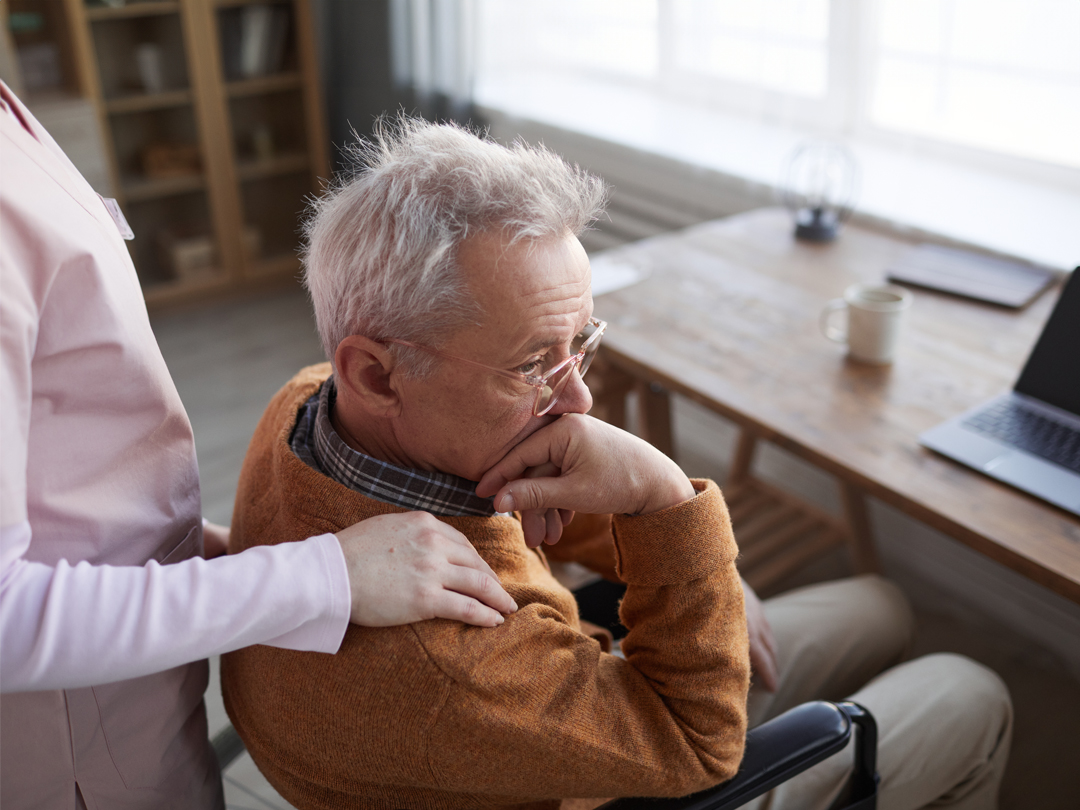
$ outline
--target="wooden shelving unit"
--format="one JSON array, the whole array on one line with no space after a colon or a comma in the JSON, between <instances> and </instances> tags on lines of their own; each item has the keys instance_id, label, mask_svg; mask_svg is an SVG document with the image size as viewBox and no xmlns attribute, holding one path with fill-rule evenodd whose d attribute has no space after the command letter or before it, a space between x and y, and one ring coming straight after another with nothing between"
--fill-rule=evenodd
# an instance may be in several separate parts
<instances>
[{"instance_id":1,"label":"wooden shelving unit","mask_svg":"<svg viewBox=\"0 0 1080 810\"><path fill-rule=\"evenodd\" d=\"M299 72L290 72L272 76L229 82L226 87L228 96L232 98L239 98L289 90L296 90L302 88L303 78Z\"/></svg>"},{"instance_id":2,"label":"wooden shelving unit","mask_svg":"<svg viewBox=\"0 0 1080 810\"><path fill-rule=\"evenodd\" d=\"M91 21L123 19L178 13L180 4L179 0L143 0L139 2L115 6L109 5L88 5L86 9L86 18Z\"/></svg>"},{"instance_id":3,"label":"wooden shelving unit","mask_svg":"<svg viewBox=\"0 0 1080 810\"><path fill-rule=\"evenodd\" d=\"M305 201L330 173L309 0L131 0L121 3L62 0L79 88L95 105L117 197L137 237L129 245L148 303L153 306L199 299L242 287L293 277L299 267L297 230Z\"/></svg>"},{"instance_id":4,"label":"wooden shelving unit","mask_svg":"<svg viewBox=\"0 0 1080 810\"><path fill-rule=\"evenodd\" d=\"M107 112L111 114L128 113L187 106L193 103L194 96L190 90L174 90L174 91L138 94L104 100L104 105Z\"/></svg>"}]
</instances>

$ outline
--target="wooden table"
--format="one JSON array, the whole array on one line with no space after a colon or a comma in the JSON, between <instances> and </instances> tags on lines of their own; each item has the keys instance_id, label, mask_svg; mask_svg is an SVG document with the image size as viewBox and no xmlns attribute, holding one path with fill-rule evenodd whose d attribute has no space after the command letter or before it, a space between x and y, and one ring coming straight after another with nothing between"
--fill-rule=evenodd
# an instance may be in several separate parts
<instances>
[{"instance_id":1,"label":"wooden table","mask_svg":"<svg viewBox=\"0 0 1080 810\"><path fill-rule=\"evenodd\" d=\"M625 421L625 392L638 390L644 434L660 448L672 453L669 393L676 392L735 422L743 431L726 490L744 557L765 566L757 581L772 581L834 544L848 542L860 571L877 567L864 497L870 494L1080 604L1080 520L1068 513L926 450L917 443L919 433L1012 386L1056 299L1057 287L1020 312L917 289L894 364L882 368L847 361L843 348L820 335L817 318L824 305L851 283L883 280L887 266L914 243L849 224L832 245L814 245L795 241L790 220L783 209L763 209L620 247L604 255L648 270L645 281L596 298L596 314L610 323L596 367L598 411L615 422ZM845 508L844 520L836 519L754 480L749 471L757 441L770 441L838 478ZM802 532L803 549L781 553L786 543Z\"/></svg>"}]
</instances>

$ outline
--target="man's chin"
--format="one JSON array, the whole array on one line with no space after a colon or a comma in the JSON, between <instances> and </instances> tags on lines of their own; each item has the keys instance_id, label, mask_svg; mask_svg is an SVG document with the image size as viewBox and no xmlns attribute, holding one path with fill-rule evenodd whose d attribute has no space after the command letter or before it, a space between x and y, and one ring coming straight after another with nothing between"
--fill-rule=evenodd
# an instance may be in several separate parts
<instances>
[{"instance_id":1,"label":"man's chin","mask_svg":"<svg viewBox=\"0 0 1080 810\"><path fill-rule=\"evenodd\" d=\"M540 417L535 417L530 422L515 438L507 447L504 456L532 435L540 430L556 421L560 417L549 415L545 415Z\"/></svg>"},{"instance_id":2,"label":"man's chin","mask_svg":"<svg viewBox=\"0 0 1080 810\"><path fill-rule=\"evenodd\" d=\"M515 448L532 435L557 420L558 416L545 415L541 417L535 417L511 440L504 445L500 455L492 460L488 468L479 473L480 477L504 458ZM470 476L470 480L480 480L480 478L472 479Z\"/></svg>"}]
</instances>

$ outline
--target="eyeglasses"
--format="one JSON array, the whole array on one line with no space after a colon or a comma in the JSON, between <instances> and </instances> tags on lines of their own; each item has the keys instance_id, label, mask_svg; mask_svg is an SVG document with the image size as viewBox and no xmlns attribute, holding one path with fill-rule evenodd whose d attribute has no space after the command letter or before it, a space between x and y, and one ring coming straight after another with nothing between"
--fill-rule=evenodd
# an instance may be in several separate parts
<instances>
[{"instance_id":1,"label":"eyeglasses","mask_svg":"<svg viewBox=\"0 0 1080 810\"><path fill-rule=\"evenodd\" d=\"M443 352L433 348L398 339L385 338L382 342L397 344L420 350L448 359L482 368L508 378L518 380L536 389L536 396L533 409L534 415L541 416L549 412L567 385L573 369L577 368L580 376L584 377L596 354L603 334L607 327L607 323L590 317L589 324L571 340L571 355L540 375L523 374L490 366Z\"/></svg>"}]
</instances>

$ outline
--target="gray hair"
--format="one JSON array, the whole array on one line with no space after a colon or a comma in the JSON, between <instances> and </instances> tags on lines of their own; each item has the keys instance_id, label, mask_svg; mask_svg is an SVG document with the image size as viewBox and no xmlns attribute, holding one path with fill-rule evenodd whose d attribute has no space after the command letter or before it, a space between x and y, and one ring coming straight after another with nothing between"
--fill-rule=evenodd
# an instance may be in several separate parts
<instances>
[{"instance_id":1,"label":"gray hair","mask_svg":"<svg viewBox=\"0 0 1080 810\"><path fill-rule=\"evenodd\" d=\"M602 180L567 162L544 147L515 142L505 147L453 124L436 124L403 116L392 122L379 120L373 141L358 140L350 149L356 168L352 174L311 205L305 225L304 280L311 297L321 341L331 362L340 341L357 333L374 339L395 338L429 345L480 316L457 262L458 248L465 239L478 233L496 231L505 236L508 243L580 233L604 211L608 189ZM413 373L427 372L418 352L408 352Z\"/></svg>"}]
</instances>

